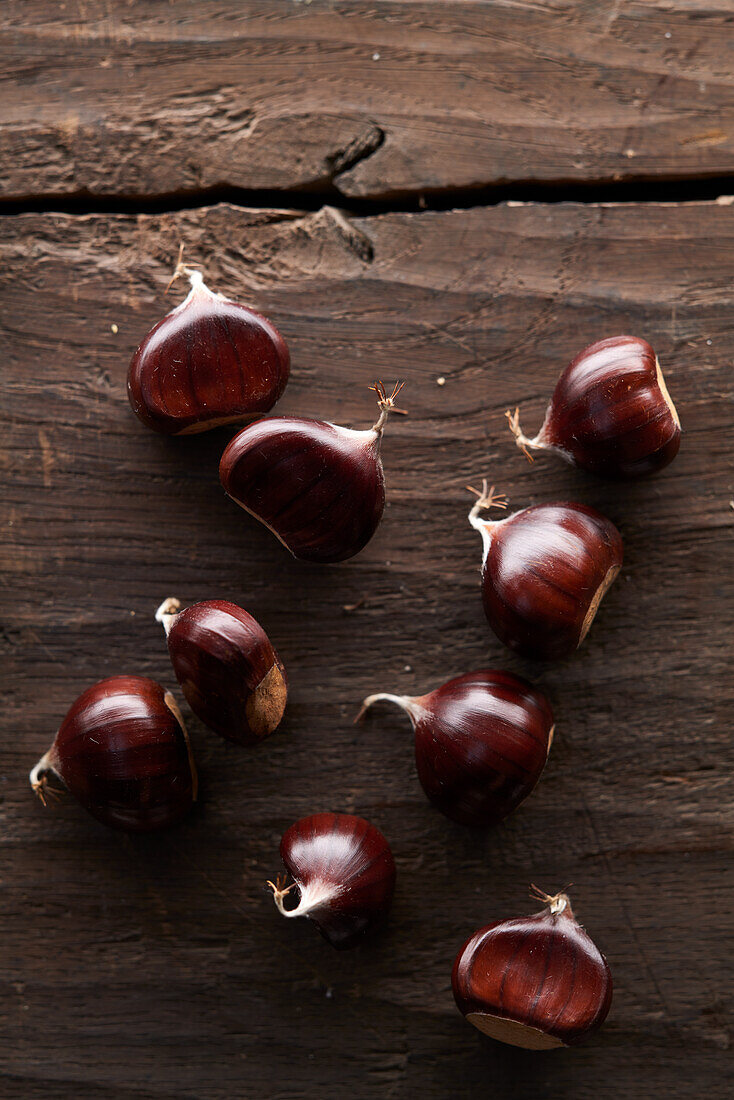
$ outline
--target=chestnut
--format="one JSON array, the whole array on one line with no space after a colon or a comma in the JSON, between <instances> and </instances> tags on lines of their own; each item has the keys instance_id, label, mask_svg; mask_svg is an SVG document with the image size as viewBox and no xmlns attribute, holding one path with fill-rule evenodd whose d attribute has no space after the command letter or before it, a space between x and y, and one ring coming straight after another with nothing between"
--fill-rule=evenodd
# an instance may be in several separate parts
<instances>
[{"instance_id":1,"label":"chestnut","mask_svg":"<svg viewBox=\"0 0 734 1100\"><path fill-rule=\"evenodd\" d=\"M608 478L635 478L662 469L674 459L679 449L681 433L680 419L668 392L658 359L648 341L632 336L619 336L593 343L576 356L559 378L539 434L532 439L526 437L519 426L519 409L506 414L517 444L531 460L533 450L551 450L570 463Z\"/></svg>"},{"instance_id":2,"label":"chestnut","mask_svg":"<svg viewBox=\"0 0 734 1100\"><path fill-rule=\"evenodd\" d=\"M384 920L391 904L395 885L396 871L391 849L381 832L363 818L349 814L317 813L295 823L283 835L280 846L281 859L294 881L289 887L279 880L267 884L272 890L275 903L282 915L289 918L307 917L313 921L324 938L335 948L344 949L357 945L368 931ZM286 908L283 899L294 889L298 900L294 908Z\"/></svg>"},{"instance_id":3,"label":"chestnut","mask_svg":"<svg viewBox=\"0 0 734 1100\"><path fill-rule=\"evenodd\" d=\"M612 999L612 977L605 958L575 918L567 894L548 895L533 886L533 896L545 903L543 911L532 916L492 923L472 934L457 954L452 973L452 984L456 1005L467 1020L484 1033L503 1042L528 1049L543 1050L574 1045L598 1029L607 1017Z\"/></svg>"},{"instance_id":4,"label":"chestnut","mask_svg":"<svg viewBox=\"0 0 734 1100\"><path fill-rule=\"evenodd\" d=\"M191 290L186 299L152 328L133 354L128 375L128 394L133 411L146 426L160 433L174 435L197 433L225 424L252 419L270 410L282 395L289 377L290 359L287 346L274 325L261 314L211 291L205 284L201 273L179 264L177 272L189 275Z\"/></svg>"},{"instance_id":5,"label":"chestnut","mask_svg":"<svg viewBox=\"0 0 734 1100\"><path fill-rule=\"evenodd\" d=\"M108 826L129 831L150 831L175 824L190 810L197 794L197 775L183 719L172 695L150 678L124 675L104 679L83 692L70 707L49 750L30 773L31 788L44 801L48 775L56 775L76 799L97 819Z\"/></svg>"},{"instance_id":6,"label":"chestnut","mask_svg":"<svg viewBox=\"0 0 734 1100\"><path fill-rule=\"evenodd\" d=\"M494 825L512 813L534 788L546 763L554 732L552 711L544 695L520 677L496 670L480 670L456 677L426 695L411 697L379 693L365 699L358 719L377 701L391 701L406 711L414 727L416 765L420 782L429 800L449 818L461 824L472 826Z\"/></svg>"},{"instance_id":7,"label":"chestnut","mask_svg":"<svg viewBox=\"0 0 734 1100\"><path fill-rule=\"evenodd\" d=\"M201 601L181 611L178 599L170 598L163 602L155 615L166 631L169 653L176 677L193 712L212 730L228 740L245 745L255 744L274 731L282 719L288 697L285 670L263 628L247 611L233 603L222 600Z\"/></svg>"},{"instance_id":8,"label":"chestnut","mask_svg":"<svg viewBox=\"0 0 734 1100\"><path fill-rule=\"evenodd\" d=\"M241 430L226 447L220 463L220 479L225 490L232 499L270 530L295 557L307 562L334 563L354 556L366 545L379 525L385 502L384 474L379 452L383 430L403 383L398 383L389 397L380 381L374 387L381 413L371 430L355 431L324 421L285 417L261 420Z\"/></svg>"},{"instance_id":9,"label":"chestnut","mask_svg":"<svg viewBox=\"0 0 734 1100\"><path fill-rule=\"evenodd\" d=\"M485 482L477 500L469 514L469 522L481 533L483 542L482 592L485 615L498 638L509 648L534 659L558 659L572 654L585 639L603 598L619 572L623 558L622 538L613 523L593 508L576 503L563 502L531 506L496 522L480 518L480 511L494 507L506 508L506 499L493 493Z\"/></svg>"}]
</instances>

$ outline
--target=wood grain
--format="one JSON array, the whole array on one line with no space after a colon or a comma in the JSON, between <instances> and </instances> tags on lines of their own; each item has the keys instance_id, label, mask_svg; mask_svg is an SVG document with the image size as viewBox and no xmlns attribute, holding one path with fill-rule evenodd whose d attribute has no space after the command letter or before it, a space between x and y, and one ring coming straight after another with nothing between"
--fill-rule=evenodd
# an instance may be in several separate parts
<instances>
[{"instance_id":1,"label":"wood grain","mask_svg":"<svg viewBox=\"0 0 734 1100\"><path fill-rule=\"evenodd\" d=\"M93 195L150 196L229 185L251 189L335 188L346 198L374 198L517 181L606 181L649 178L677 179L734 172L734 13L730 0L541 0L336 2L332 0L145 0L115 4L105 0L6 0L0 10L0 193L3 197Z\"/></svg>"},{"instance_id":2,"label":"wood grain","mask_svg":"<svg viewBox=\"0 0 734 1100\"><path fill-rule=\"evenodd\" d=\"M732 413L734 219L727 205L505 207L455 213L380 216L349 223L326 209L310 215L226 207L162 217L28 215L6 220L0 287L2 307L5 516L1 563L9 583L3 637L0 1063L4 1097L124 1100L338 1097L465 1098L486 1095L583 1100L655 1096L724 1099L731 1037L732 943L732 637L734 451ZM157 438L134 419L124 394L127 362L140 337L178 297L162 295L181 239L214 286L269 314L291 344L293 377L279 409L363 426L374 419L372 380L404 377L408 417L392 419L383 445L389 504L378 534L357 559L331 568L304 567L223 496L215 474L228 431L182 439ZM131 839L100 827L69 799L46 809L32 797L26 778L73 698L98 677L132 671L175 684L154 608L166 596L235 599L262 621L288 669L292 697L282 729L254 752L223 743L188 715L201 777L201 804L182 827L161 836ZM625 537L626 562L579 654L561 665L533 668L503 651L485 624L479 592L480 541L468 525L466 484L485 472L520 505L574 497L606 511ZM426 803L415 776L409 723L395 709L376 710L363 727L351 724L362 696L376 690L416 693L482 665L509 668L537 679L553 700L558 730L546 772L532 798L505 824L483 835L452 825ZM574 908L611 963L617 991L608 1024L585 1048L530 1056L484 1039L459 1018L450 993L450 964L464 937L489 920L534 911L526 891L531 880L552 891L572 881ZM630 486L607 485L547 459L529 466L507 433L503 410L519 401L528 430L538 423L560 367L586 342L622 331L645 334L659 353L685 428L680 456L661 476ZM277 871L279 835L298 817L324 808L364 814L389 836L399 869L390 927L355 952L337 956L307 923L279 919L263 883Z\"/></svg>"}]
</instances>

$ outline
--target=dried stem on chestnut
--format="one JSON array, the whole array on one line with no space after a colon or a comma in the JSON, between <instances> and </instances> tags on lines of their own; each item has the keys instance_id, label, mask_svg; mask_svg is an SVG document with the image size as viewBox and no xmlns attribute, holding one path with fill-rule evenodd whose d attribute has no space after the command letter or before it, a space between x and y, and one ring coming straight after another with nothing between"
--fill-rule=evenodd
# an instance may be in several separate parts
<instances>
[{"instance_id":1,"label":"dried stem on chestnut","mask_svg":"<svg viewBox=\"0 0 734 1100\"><path fill-rule=\"evenodd\" d=\"M50 775L58 775L53 766L50 752L46 753L37 763L30 772L29 778L31 789L45 807L49 798L59 799L64 793L64 789L50 786L49 779Z\"/></svg>"},{"instance_id":2,"label":"dried stem on chestnut","mask_svg":"<svg viewBox=\"0 0 734 1100\"><path fill-rule=\"evenodd\" d=\"M171 278L164 291L164 295L168 294L174 283L180 277L185 276L189 278L191 287L201 286L203 282L203 272L197 267L193 267L184 263L183 258L185 246L182 241L179 246L179 250L177 262Z\"/></svg>"},{"instance_id":3,"label":"dried stem on chestnut","mask_svg":"<svg viewBox=\"0 0 734 1100\"><path fill-rule=\"evenodd\" d=\"M372 386L368 388L377 395L380 411L380 415L371 430L381 435L390 413L391 412L401 415L407 415L407 411L396 407L395 402L398 395L405 385L405 381L397 381L393 389L392 393L388 396L386 389L382 381L378 381Z\"/></svg>"},{"instance_id":4,"label":"dried stem on chestnut","mask_svg":"<svg viewBox=\"0 0 734 1100\"><path fill-rule=\"evenodd\" d=\"M571 883L556 894L550 895L534 884L530 885L529 895L532 899L540 901L547 905L552 914L556 914L567 910L570 915L573 915L567 891L574 885Z\"/></svg>"},{"instance_id":5,"label":"dried stem on chestnut","mask_svg":"<svg viewBox=\"0 0 734 1100\"><path fill-rule=\"evenodd\" d=\"M530 463L534 463L535 459L531 452L530 448L541 449L545 449L545 444L536 436L533 440L526 437L521 428L519 422L519 407L515 407L514 413L510 410L506 410L505 415L508 420L509 426L518 446L522 451Z\"/></svg>"},{"instance_id":6,"label":"dried stem on chestnut","mask_svg":"<svg viewBox=\"0 0 734 1100\"><path fill-rule=\"evenodd\" d=\"M295 912L295 909L291 910L286 909L281 900L290 893L298 885L294 882L287 885L287 876L277 875L275 882L268 880L266 884L272 891L275 903L280 913L285 917L300 916L305 914Z\"/></svg>"}]
</instances>

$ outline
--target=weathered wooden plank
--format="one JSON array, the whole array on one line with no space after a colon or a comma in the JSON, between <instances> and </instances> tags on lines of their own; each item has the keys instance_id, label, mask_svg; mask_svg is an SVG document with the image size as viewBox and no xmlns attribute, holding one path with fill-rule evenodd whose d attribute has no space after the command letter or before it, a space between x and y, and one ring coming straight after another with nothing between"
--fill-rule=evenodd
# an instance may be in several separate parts
<instances>
[{"instance_id":1,"label":"weathered wooden plank","mask_svg":"<svg viewBox=\"0 0 734 1100\"><path fill-rule=\"evenodd\" d=\"M645 1095L718 1100L729 1093L721 1062L731 1036L732 942L730 667L734 453L731 430L734 219L727 205L521 207L359 219L350 233L333 213L253 212L227 207L162 217L24 216L7 221L1 277L6 513L1 563L13 591L5 611L2 740L1 1064L4 1096L119 1100L414 1096L503 1096L603 1100ZM292 344L294 375L280 409L366 425L374 412L367 384L377 377L405 377L408 418L394 418L384 443L389 505L377 536L358 559L326 570L299 565L218 490L215 469L228 432L170 441L143 430L125 402L126 363L140 336L171 302L161 295L180 239L219 289L252 302L272 316ZM73 697L97 677L128 670L174 681L153 609L169 593L188 601L222 595L242 602L266 625L289 669L293 695L284 727L255 753L227 746L190 719L202 780L202 803L184 826L166 835L128 839L99 827L70 801L46 810L31 797L26 777ZM516 505L574 496L602 508L619 524L626 542L626 565L580 654L559 666L531 667L503 652L486 627L478 592L479 541L468 525L466 483L486 470ZM482 664L528 672L549 690L559 730L545 775L530 801L506 824L482 836L451 825L426 804L414 775L409 728L397 713L378 713L362 728L350 724L359 701L371 689L418 691ZM533 1055L492 1044L461 1022L450 997L450 962L465 934L490 919L531 910L525 891L531 879L551 889L573 881L576 908L612 963L616 986L614 1009L600 1036L578 1051ZM519 400L529 426L538 421L559 368L584 342L624 330L646 334L660 354L686 430L680 456L662 476L634 486L605 485L547 460L528 466L506 433L503 408ZM384 935L339 957L309 927L279 920L262 884L278 867L278 836L294 818L321 808L353 809L377 821L393 844L400 875L393 917Z\"/></svg>"},{"instance_id":2,"label":"weathered wooden plank","mask_svg":"<svg viewBox=\"0 0 734 1100\"><path fill-rule=\"evenodd\" d=\"M490 2L426 0L342 3L331 0L145 0L121 5L99 0L7 0L0 11L0 193L4 196L55 195L150 195L227 185L262 189L336 186L344 197L368 198L517 181L574 181L693 177L734 172L734 11L729 0L635 0L622 4L615 0L494 0Z\"/></svg>"}]
</instances>

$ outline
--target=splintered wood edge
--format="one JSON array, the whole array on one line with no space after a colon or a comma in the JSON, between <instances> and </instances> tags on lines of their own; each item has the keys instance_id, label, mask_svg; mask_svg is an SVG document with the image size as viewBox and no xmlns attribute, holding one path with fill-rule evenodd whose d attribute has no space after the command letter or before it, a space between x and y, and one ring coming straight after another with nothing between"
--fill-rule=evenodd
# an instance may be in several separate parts
<instances>
[{"instance_id":1,"label":"splintered wood edge","mask_svg":"<svg viewBox=\"0 0 734 1100\"><path fill-rule=\"evenodd\" d=\"M468 1013L466 1019L483 1033L497 1040L507 1044L534 1050L547 1050L562 1047L566 1045L559 1039L534 1027L509 1019L479 1012Z\"/></svg>"},{"instance_id":2,"label":"splintered wood edge","mask_svg":"<svg viewBox=\"0 0 734 1100\"><path fill-rule=\"evenodd\" d=\"M247 720L253 734L259 738L264 738L276 729L282 718L287 700L287 686L282 671L275 663L270 670L249 697L245 708Z\"/></svg>"}]
</instances>

